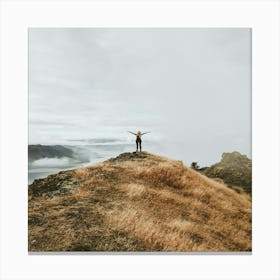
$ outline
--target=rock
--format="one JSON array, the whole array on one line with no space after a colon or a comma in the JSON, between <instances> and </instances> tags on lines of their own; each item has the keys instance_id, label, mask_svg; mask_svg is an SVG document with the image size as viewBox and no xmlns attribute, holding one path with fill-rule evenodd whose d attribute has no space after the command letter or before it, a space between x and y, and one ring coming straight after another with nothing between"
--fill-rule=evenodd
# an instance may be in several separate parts
<instances>
[{"instance_id":1,"label":"rock","mask_svg":"<svg viewBox=\"0 0 280 280\"><path fill-rule=\"evenodd\" d=\"M223 153L222 158L220 162L213 165L200 171L210 178L219 178L223 180L230 187L241 187L245 192L251 193L252 185L252 160L245 155L240 154L240 153L235 151L231 153Z\"/></svg>"}]
</instances>

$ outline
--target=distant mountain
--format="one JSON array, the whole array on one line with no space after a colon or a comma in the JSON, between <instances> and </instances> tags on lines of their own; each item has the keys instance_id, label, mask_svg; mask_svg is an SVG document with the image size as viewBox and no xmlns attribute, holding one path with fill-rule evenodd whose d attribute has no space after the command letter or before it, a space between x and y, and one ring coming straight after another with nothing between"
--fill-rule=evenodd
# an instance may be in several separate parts
<instances>
[{"instance_id":1,"label":"distant mountain","mask_svg":"<svg viewBox=\"0 0 280 280\"><path fill-rule=\"evenodd\" d=\"M39 145L29 145L28 148L28 161L30 162L43 158L61 158L63 157L74 158L74 154L73 150L64 146L60 145L43 145L37 144Z\"/></svg>"},{"instance_id":2,"label":"distant mountain","mask_svg":"<svg viewBox=\"0 0 280 280\"><path fill-rule=\"evenodd\" d=\"M223 153L221 161L209 167L201 169L201 172L207 176L213 178L219 178L223 180L229 187L233 188L238 191L238 187L241 187L245 192L251 193L252 189L252 160L245 155L240 154L240 153L235 151L231 153Z\"/></svg>"},{"instance_id":3,"label":"distant mountain","mask_svg":"<svg viewBox=\"0 0 280 280\"><path fill-rule=\"evenodd\" d=\"M190 168L184 166L182 162L143 152L125 153L100 163L82 168L59 172L42 179L35 180L28 188L28 250L33 252L60 251L139 251L152 252L156 251L167 252L206 252L251 251L252 234L251 213L252 208L251 197L244 193L237 193L223 184L215 181Z\"/></svg>"}]
</instances>

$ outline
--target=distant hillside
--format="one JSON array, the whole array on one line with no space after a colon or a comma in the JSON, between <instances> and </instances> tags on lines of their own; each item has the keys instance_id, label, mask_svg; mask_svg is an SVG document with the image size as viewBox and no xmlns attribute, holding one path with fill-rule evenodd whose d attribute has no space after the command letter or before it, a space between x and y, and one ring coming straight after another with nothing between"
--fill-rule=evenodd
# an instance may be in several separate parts
<instances>
[{"instance_id":1,"label":"distant hillside","mask_svg":"<svg viewBox=\"0 0 280 280\"><path fill-rule=\"evenodd\" d=\"M37 160L43 158L58 158L67 157L72 158L74 157L74 153L71 149L61 145L41 145L37 144L39 145L29 145L28 148L28 158L29 162Z\"/></svg>"},{"instance_id":2,"label":"distant hillside","mask_svg":"<svg viewBox=\"0 0 280 280\"><path fill-rule=\"evenodd\" d=\"M251 200L249 195L237 193L224 185L206 177L198 172L184 166L181 162L143 152L141 153L125 153L99 164L73 170L63 171L43 179L36 180L29 186L28 205L28 251L142 251L148 252L157 251L169 252L218 251L251 251Z\"/></svg>"},{"instance_id":3,"label":"distant hillside","mask_svg":"<svg viewBox=\"0 0 280 280\"><path fill-rule=\"evenodd\" d=\"M252 185L252 162L246 155L242 155L238 152L234 152L230 153L223 153L221 161L213 165L208 168L203 168L202 171L206 176L213 178L219 178L223 180L228 186L238 190L238 187L241 187L245 192L251 193Z\"/></svg>"}]
</instances>

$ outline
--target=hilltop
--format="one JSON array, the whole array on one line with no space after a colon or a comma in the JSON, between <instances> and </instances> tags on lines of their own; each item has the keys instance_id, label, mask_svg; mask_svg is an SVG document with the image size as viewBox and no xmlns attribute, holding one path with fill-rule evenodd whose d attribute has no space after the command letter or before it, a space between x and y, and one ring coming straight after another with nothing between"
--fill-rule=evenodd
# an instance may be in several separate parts
<instances>
[{"instance_id":1,"label":"hilltop","mask_svg":"<svg viewBox=\"0 0 280 280\"><path fill-rule=\"evenodd\" d=\"M29 186L28 195L28 243L29 251L143 251L147 252L160 251L178 252L207 251L251 251L251 198L244 193L240 194L220 183L208 178L196 171L184 166L181 161L173 160L144 152L140 153L123 153L116 157L92 166L60 172L43 179L37 179Z\"/></svg>"}]
</instances>

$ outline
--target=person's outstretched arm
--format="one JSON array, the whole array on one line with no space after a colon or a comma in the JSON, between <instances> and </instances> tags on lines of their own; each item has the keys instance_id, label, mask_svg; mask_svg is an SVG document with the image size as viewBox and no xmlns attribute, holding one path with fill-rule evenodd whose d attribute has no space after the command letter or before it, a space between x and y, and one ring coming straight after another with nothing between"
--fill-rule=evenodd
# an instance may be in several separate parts
<instances>
[{"instance_id":1,"label":"person's outstretched arm","mask_svg":"<svg viewBox=\"0 0 280 280\"><path fill-rule=\"evenodd\" d=\"M128 132L132 134L137 135L137 134L129 131Z\"/></svg>"},{"instance_id":2,"label":"person's outstretched arm","mask_svg":"<svg viewBox=\"0 0 280 280\"><path fill-rule=\"evenodd\" d=\"M147 134L152 132L144 132L146 133L141 133L141 135Z\"/></svg>"}]
</instances>

